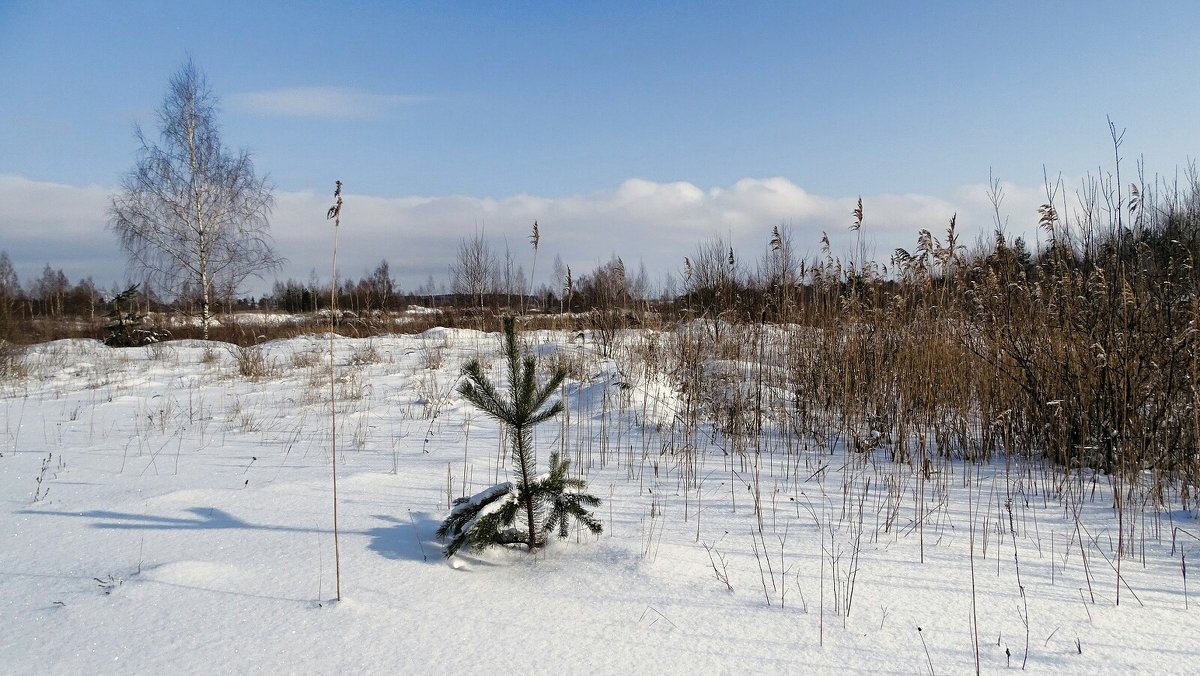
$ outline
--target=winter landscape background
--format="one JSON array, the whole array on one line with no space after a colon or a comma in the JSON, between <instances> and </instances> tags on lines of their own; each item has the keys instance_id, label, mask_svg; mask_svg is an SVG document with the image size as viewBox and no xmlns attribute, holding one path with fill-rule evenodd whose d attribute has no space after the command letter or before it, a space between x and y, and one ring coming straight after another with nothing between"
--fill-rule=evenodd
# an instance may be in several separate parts
<instances>
[{"instance_id":1,"label":"winter landscape background","mask_svg":"<svg viewBox=\"0 0 1200 676\"><path fill-rule=\"evenodd\" d=\"M0 11L0 399L0 660L8 673L452 672L500 669L534 673L1195 673L1199 622L1189 569L1200 550L1200 177L1196 167L1196 3L1060 3L1025 7L933 2L916 7L869 4L417 3L46 3L17 0ZM571 489L596 495L593 529L569 526L565 538L445 553L437 532L456 504L477 507L504 484L550 467L552 452L569 461ZM463 382L511 384L497 331L511 315L537 377L564 409L536 427L524 456Z\"/></svg>"}]
</instances>

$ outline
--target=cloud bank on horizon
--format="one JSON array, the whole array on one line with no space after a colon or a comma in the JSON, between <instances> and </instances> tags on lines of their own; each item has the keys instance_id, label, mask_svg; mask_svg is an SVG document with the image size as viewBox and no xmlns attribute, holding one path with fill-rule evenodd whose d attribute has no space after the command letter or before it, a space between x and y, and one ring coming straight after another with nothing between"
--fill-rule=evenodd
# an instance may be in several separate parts
<instances>
[{"instance_id":1,"label":"cloud bank on horizon","mask_svg":"<svg viewBox=\"0 0 1200 676\"><path fill-rule=\"evenodd\" d=\"M858 196L815 195L785 178L744 178L729 186L702 188L686 181L658 182L633 177L610 189L561 197L521 194L498 198L462 195L383 197L356 193L347 185L339 247L339 277L363 277L385 258L403 290L413 290L432 277L436 284L448 284L448 269L460 240L481 232L501 257L507 247L516 263L529 271L533 259L526 240L533 221L538 220L542 237L535 284L549 281L551 262L556 254L580 276L617 255L633 268L643 263L655 286L681 270L683 257L692 255L699 243L719 237L733 246L744 267L752 270L765 251L774 225L790 227L798 254L816 256L822 232L828 232L836 256L848 253L854 242L847 229ZM0 249L8 253L25 285L46 265L63 269L72 282L90 276L103 287L126 283L125 260L106 221L111 190L97 186L80 187L32 180L16 175L0 175ZM910 247L921 227L940 233L954 213L967 242L973 235L990 238L994 225L986 184L965 185L952 200L921 194L863 195L866 216L862 231L869 255L885 263L896 246ZM333 229L323 217L332 197L309 191L278 191L271 223L277 251L290 261L277 275L247 284L248 296L266 293L275 279L327 279ZM1036 205L1045 200L1039 189L1006 184L1002 213L1012 218L1005 228L1011 234L1033 237Z\"/></svg>"}]
</instances>

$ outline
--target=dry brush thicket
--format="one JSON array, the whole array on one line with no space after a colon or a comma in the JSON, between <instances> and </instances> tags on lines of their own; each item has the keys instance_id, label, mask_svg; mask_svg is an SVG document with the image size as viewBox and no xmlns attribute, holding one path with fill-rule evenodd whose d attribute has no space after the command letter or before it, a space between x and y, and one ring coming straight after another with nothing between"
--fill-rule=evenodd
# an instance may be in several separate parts
<instances>
[{"instance_id":1,"label":"dry brush thicket","mask_svg":"<svg viewBox=\"0 0 1200 676\"><path fill-rule=\"evenodd\" d=\"M625 370L671 375L684 393L683 410L671 413L693 424L706 419L727 438L733 455L762 451L762 445L812 438L817 444L860 451L882 449L901 462L929 462L930 456L972 460L1045 456L1066 469L1084 467L1112 475L1115 502L1150 494L1157 503L1193 504L1200 475L1198 408L1200 275L1194 266L1200 250L1200 201L1192 174L1186 187L1160 197L1149 184L1118 190L1112 180L1092 179L1071 205L1052 187L1040 212L1043 245L1036 254L998 228L989 242L968 252L952 219L943 235L920 230L913 251L898 249L888 263L836 258L825 239L816 263L771 265L774 257L791 256L777 229L759 275L743 280L732 249L722 262L720 245L707 244L685 262L691 283L680 303L680 316L698 318L685 329L654 336L621 328L648 322L646 316L600 306L576 322L616 358L623 349L636 357ZM851 229L863 227L860 203ZM764 424L781 433L764 437Z\"/></svg>"}]
</instances>

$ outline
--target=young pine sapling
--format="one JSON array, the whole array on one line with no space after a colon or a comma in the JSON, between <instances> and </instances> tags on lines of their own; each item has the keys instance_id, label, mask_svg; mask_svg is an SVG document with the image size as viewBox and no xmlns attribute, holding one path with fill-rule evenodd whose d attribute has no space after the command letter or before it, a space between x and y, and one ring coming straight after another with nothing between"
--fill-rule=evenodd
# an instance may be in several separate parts
<instances>
[{"instance_id":1,"label":"young pine sapling","mask_svg":"<svg viewBox=\"0 0 1200 676\"><path fill-rule=\"evenodd\" d=\"M564 408L561 400L548 404L550 398L566 376L565 368L556 368L544 385L538 386L535 377L536 359L530 354L522 354L517 338L514 318L506 315L503 319L505 354L507 361L510 390L507 397L502 395L484 372L484 368L478 360L472 360L463 368L464 380L457 391L469 402L506 427L510 441L516 481L496 484L474 495L456 500L451 513L436 532L439 538L451 537L444 554L449 558L467 543L478 549L496 545L524 544L530 552L545 544L544 534L556 531L561 539L568 536L570 519L574 519L593 533L601 533L602 527L587 508L600 505L599 498L586 493L586 481L569 476L570 463L555 453L551 455L549 473L535 476L536 456L533 444L533 427L557 415Z\"/></svg>"},{"instance_id":2,"label":"young pine sapling","mask_svg":"<svg viewBox=\"0 0 1200 676\"><path fill-rule=\"evenodd\" d=\"M109 303L106 315L107 321L105 328L109 334L104 340L104 344L111 347L138 347L160 342L170 337L169 331L143 327L148 315L138 313L136 306L136 297L139 285L135 284L124 291L115 295Z\"/></svg>"}]
</instances>

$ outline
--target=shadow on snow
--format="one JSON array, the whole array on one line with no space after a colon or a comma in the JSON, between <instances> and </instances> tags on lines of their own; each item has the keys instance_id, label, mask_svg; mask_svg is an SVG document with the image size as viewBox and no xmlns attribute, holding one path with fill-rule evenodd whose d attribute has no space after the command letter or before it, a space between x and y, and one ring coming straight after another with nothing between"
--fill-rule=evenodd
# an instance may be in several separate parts
<instances>
[{"instance_id":1,"label":"shadow on snow","mask_svg":"<svg viewBox=\"0 0 1200 676\"><path fill-rule=\"evenodd\" d=\"M224 530L228 529L304 533L331 533L330 529L255 523L239 518L224 510L212 507L193 507L185 510L193 517L171 517L100 510L72 513L43 510L21 510L23 514L96 519L90 526L100 529L136 530ZM341 530L342 535L369 537L368 549L388 559L430 562L439 562L442 558L442 546L433 538L439 522L425 512L409 512L408 520L386 515L374 515L374 518L389 524L364 530Z\"/></svg>"}]
</instances>

